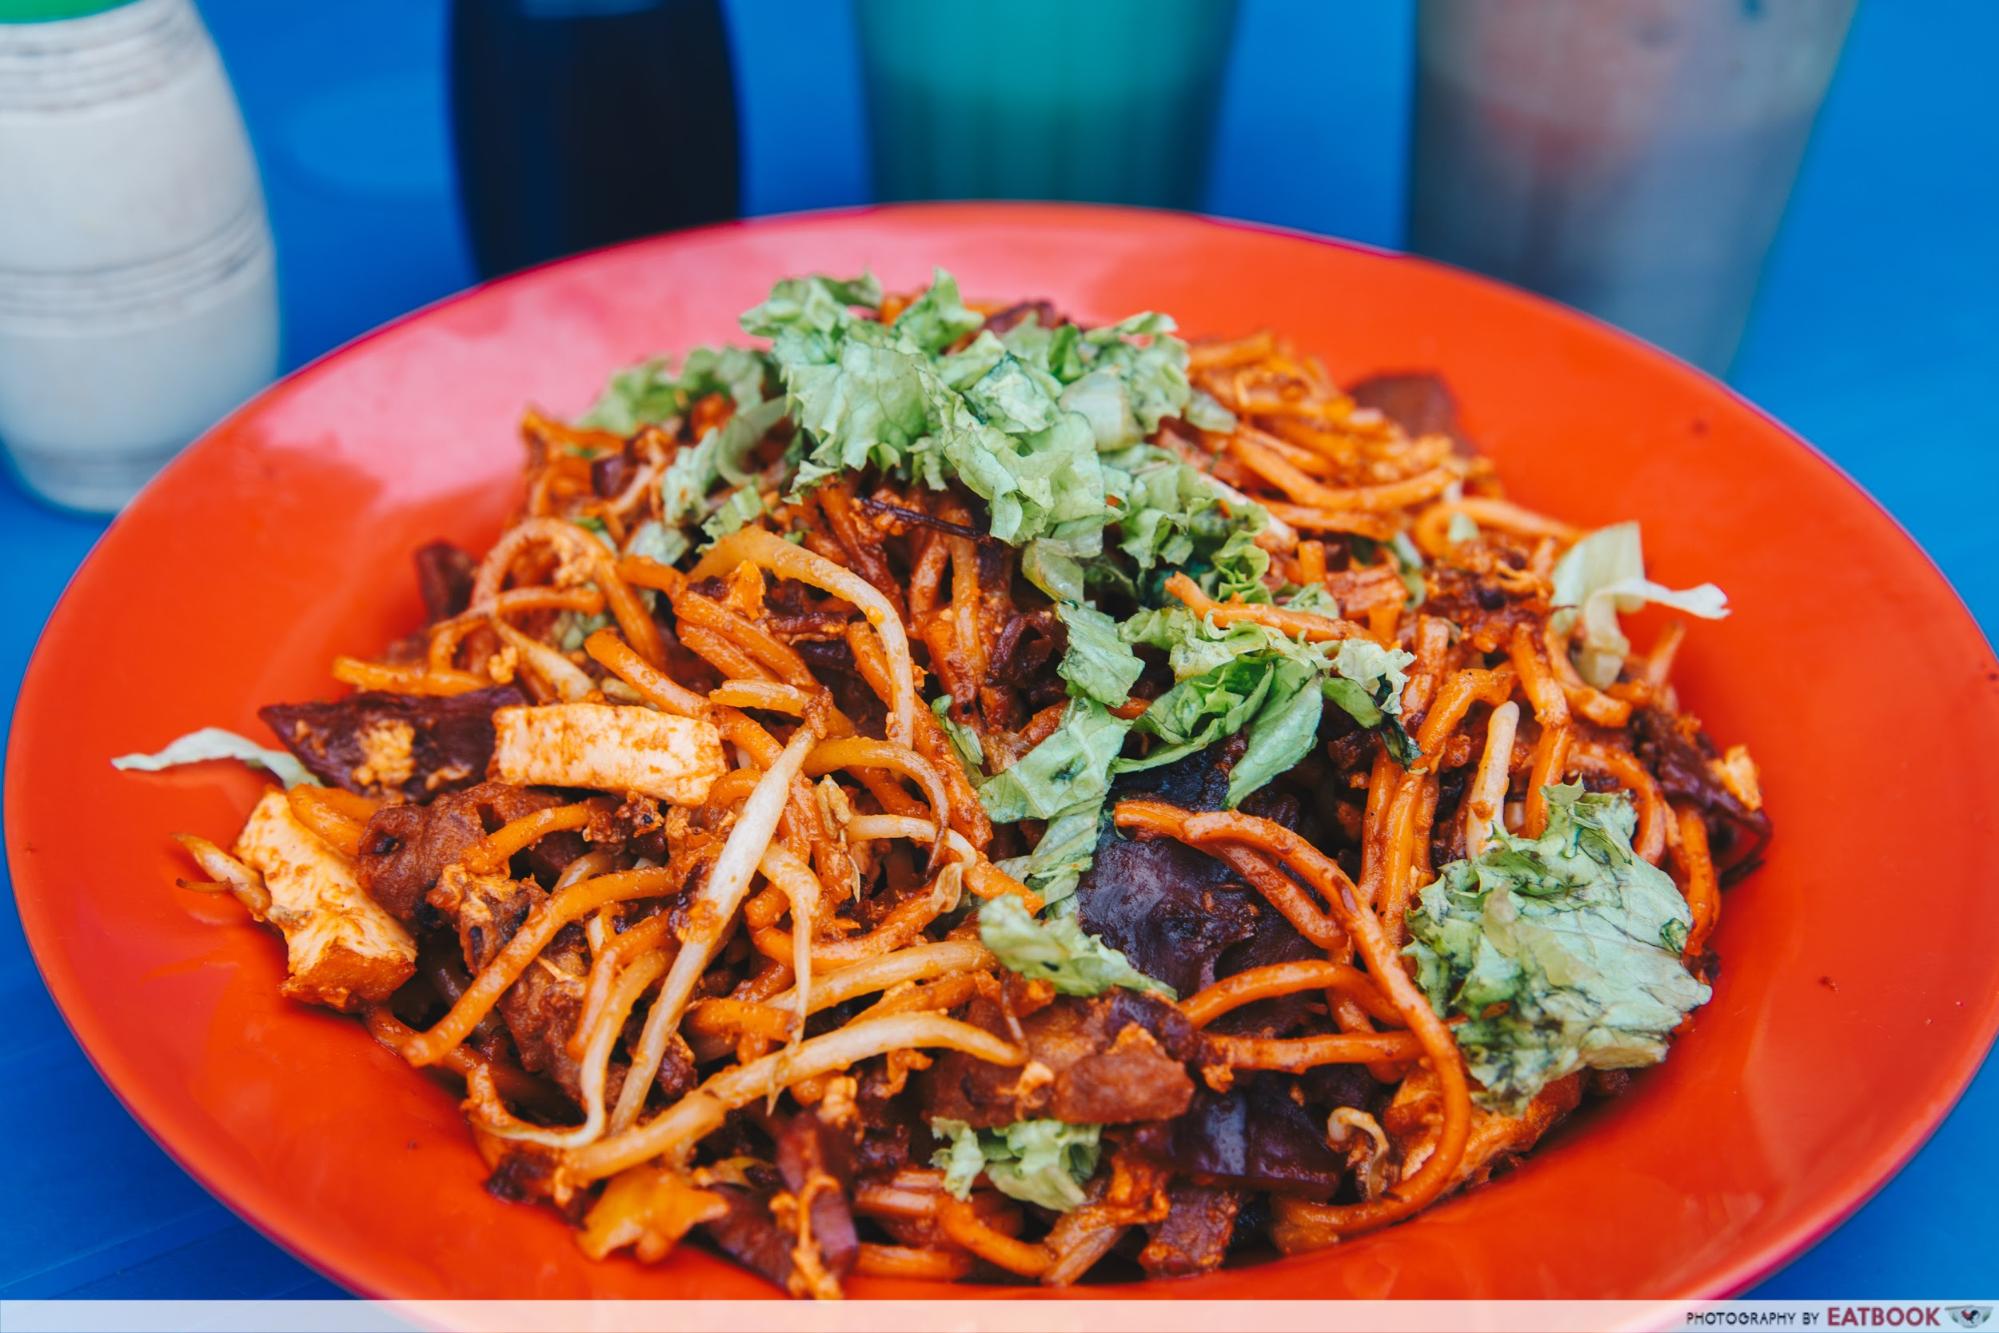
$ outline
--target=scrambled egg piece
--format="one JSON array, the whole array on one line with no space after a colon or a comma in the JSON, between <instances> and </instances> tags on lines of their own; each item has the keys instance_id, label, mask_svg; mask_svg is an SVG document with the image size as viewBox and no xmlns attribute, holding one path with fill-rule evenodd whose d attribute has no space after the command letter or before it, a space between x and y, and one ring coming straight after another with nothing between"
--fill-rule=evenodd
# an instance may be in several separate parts
<instances>
[{"instance_id":1,"label":"scrambled egg piece","mask_svg":"<svg viewBox=\"0 0 1999 1333\"><path fill-rule=\"evenodd\" d=\"M668 714L641 707L577 702L496 709L494 761L499 779L514 784L589 788L614 792L635 792L678 806L698 805L726 766L719 733L712 723Z\"/></svg>"},{"instance_id":2,"label":"scrambled egg piece","mask_svg":"<svg viewBox=\"0 0 1999 1333\"><path fill-rule=\"evenodd\" d=\"M234 855L261 875L271 900L267 919L281 930L287 943L289 976L282 990L290 997L344 1010L387 998L413 974L417 947L405 929L361 890L350 862L294 817L283 791L269 790L253 810L237 842Z\"/></svg>"},{"instance_id":3,"label":"scrambled egg piece","mask_svg":"<svg viewBox=\"0 0 1999 1333\"><path fill-rule=\"evenodd\" d=\"M352 770L352 780L361 787L401 788L415 773L414 751L415 729L408 721L383 718L371 724L359 735L364 762Z\"/></svg>"},{"instance_id":4,"label":"scrambled egg piece","mask_svg":"<svg viewBox=\"0 0 1999 1333\"><path fill-rule=\"evenodd\" d=\"M1451 1188L1468 1182L1473 1188L1486 1182L1495 1169L1531 1149L1549 1129L1579 1104L1582 1075L1574 1073L1549 1083L1536 1094L1519 1116L1510 1116L1473 1105L1465 1155L1452 1177ZM1403 1082L1379 1122L1402 1153L1402 1179L1414 1174L1434 1149L1441 1127L1442 1097L1435 1073L1425 1066L1413 1071Z\"/></svg>"}]
</instances>

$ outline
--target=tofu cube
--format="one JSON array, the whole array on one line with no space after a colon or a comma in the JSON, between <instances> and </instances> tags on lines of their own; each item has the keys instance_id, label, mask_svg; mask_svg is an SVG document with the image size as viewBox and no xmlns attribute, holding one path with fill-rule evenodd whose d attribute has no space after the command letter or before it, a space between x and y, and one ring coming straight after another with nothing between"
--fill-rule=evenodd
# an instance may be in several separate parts
<instances>
[{"instance_id":1,"label":"tofu cube","mask_svg":"<svg viewBox=\"0 0 1999 1333\"><path fill-rule=\"evenodd\" d=\"M678 806L700 804L715 780L725 771L725 758L718 729L710 722L677 716L642 707L577 702L500 708L494 713L496 770L501 780L514 784L577 787L619 793L634 792Z\"/></svg>"},{"instance_id":2,"label":"tofu cube","mask_svg":"<svg viewBox=\"0 0 1999 1333\"><path fill-rule=\"evenodd\" d=\"M350 862L294 817L284 792L269 790L253 810L237 842L234 855L260 874L271 899L268 920L282 932L287 944L289 977L282 990L289 996L347 1011L388 997L413 974L417 947L405 929L361 889Z\"/></svg>"}]
</instances>

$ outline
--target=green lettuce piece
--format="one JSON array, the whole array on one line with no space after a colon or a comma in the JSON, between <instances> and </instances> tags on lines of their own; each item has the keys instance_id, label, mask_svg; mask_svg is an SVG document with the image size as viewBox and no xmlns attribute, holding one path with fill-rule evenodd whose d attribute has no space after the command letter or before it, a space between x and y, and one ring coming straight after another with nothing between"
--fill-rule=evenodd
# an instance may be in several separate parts
<instances>
[{"instance_id":1,"label":"green lettuce piece","mask_svg":"<svg viewBox=\"0 0 1999 1333\"><path fill-rule=\"evenodd\" d=\"M1128 644L1120 637L1118 624L1108 615L1088 605L1075 602L1057 603L1055 612L1067 629L1067 648L1056 672L1068 683L1071 693L1087 697L1111 707L1125 703L1144 666Z\"/></svg>"},{"instance_id":2,"label":"green lettuce piece","mask_svg":"<svg viewBox=\"0 0 1999 1333\"><path fill-rule=\"evenodd\" d=\"M1471 1072L1485 1087L1476 1097L1487 1107L1515 1114L1546 1084L1581 1068L1624 1069L1662 1062L1673 1030L1712 993L1686 970L1679 957L1692 917L1672 878L1636 855L1629 844L1636 816L1623 795L1584 794L1580 785L1548 786L1549 822L1541 838L1516 837L1500 830L1478 859L1453 862L1425 889L1407 919L1413 942L1403 951L1417 962L1417 978L1439 1016L1464 1016L1453 1032Z\"/></svg>"},{"instance_id":3,"label":"green lettuce piece","mask_svg":"<svg viewBox=\"0 0 1999 1333\"><path fill-rule=\"evenodd\" d=\"M1101 704L1090 698L1072 698L1057 729L1011 766L985 781L979 788L980 801L991 820L1007 824L1026 819L1051 819L1078 806L1102 801L1109 791L1111 763L1118 756L1130 723L1114 716Z\"/></svg>"},{"instance_id":4,"label":"green lettuce piece","mask_svg":"<svg viewBox=\"0 0 1999 1333\"><path fill-rule=\"evenodd\" d=\"M1398 531L1391 540L1389 548L1398 568L1399 576L1409 594L1411 607L1419 606L1427 597L1427 587L1423 572L1426 566L1424 557L1407 533Z\"/></svg>"},{"instance_id":5,"label":"green lettuce piece","mask_svg":"<svg viewBox=\"0 0 1999 1333\"><path fill-rule=\"evenodd\" d=\"M1042 330L1030 320L1002 338L982 329L963 349L945 352L981 322L963 304L951 275L942 272L889 326L853 315L853 306L879 306L879 290L867 281L845 284L822 278L788 279L742 320L745 330L774 340L770 354L787 394L788 410L806 438L791 485L798 494L828 477L872 467L899 473L933 489L959 482L987 502L991 535L1016 546L1043 540L1073 558L1098 554L1107 517L1106 472L1098 457L1100 448L1129 445L1187 404L1186 349L1162 316L1142 315L1107 328Z\"/></svg>"},{"instance_id":6,"label":"green lettuce piece","mask_svg":"<svg viewBox=\"0 0 1999 1333\"><path fill-rule=\"evenodd\" d=\"M655 519L648 519L631 532L627 540L625 554L651 559L663 564L674 564L689 551L690 545L686 534L677 527L671 528Z\"/></svg>"},{"instance_id":7,"label":"green lettuce piece","mask_svg":"<svg viewBox=\"0 0 1999 1333\"><path fill-rule=\"evenodd\" d=\"M1113 987L1156 992L1175 999L1172 988L1140 972L1118 951L1085 931L1072 916L1054 914L1033 918L1015 895L990 898L978 912L980 939L1006 968L1031 980L1047 980L1058 993L1091 997Z\"/></svg>"},{"instance_id":8,"label":"green lettuce piece","mask_svg":"<svg viewBox=\"0 0 1999 1333\"><path fill-rule=\"evenodd\" d=\"M1103 479L1086 422L1060 408L1017 362L1005 358L961 394L946 384L930 358L898 331L852 318L830 335L780 335L774 349L793 407L792 415L811 441L793 483L801 491L828 477L874 466L904 472L933 489L956 479L988 503L991 535L1016 546L1036 537L1060 538L1077 555L1095 554L1104 520Z\"/></svg>"},{"instance_id":9,"label":"green lettuce piece","mask_svg":"<svg viewBox=\"0 0 1999 1333\"><path fill-rule=\"evenodd\" d=\"M702 524L702 530L711 542L736 531L767 511L762 494L754 485L744 484L731 491L721 504Z\"/></svg>"},{"instance_id":10,"label":"green lettuce piece","mask_svg":"<svg viewBox=\"0 0 1999 1333\"><path fill-rule=\"evenodd\" d=\"M1229 433L1234 431L1238 423L1235 414L1206 392L1195 389L1182 415L1185 421L1200 430L1216 433Z\"/></svg>"},{"instance_id":11,"label":"green lettuce piece","mask_svg":"<svg viewBox=\"0 0 1999 1333\"><path fill-rule=\"evenodd\" d=\"M563 652L573 652L582 648L589 635L616 623L609 613L598 613L587 616L574 611L565 610L557 614L553 629L553 639Z\"/></svg>"},{"instance_id":12,"label":"green lettuce piece","mask_svg":"<svg viewBox=\"0 0 1999 1333\"><path fill-rule=\"evenodd\" d=\"M963 306L956 280L942 269L935 269L931 286L908 305L894 321L896 330L929 355L936 356L963 335L981 329L985 317Z\"/></svg>"},{"instance_id":13,"label":"green lettuce piece","mask_svg":"<svg viewBox=\"0 0 1999 1333\"><path fill-rule=\"evenodd\" d=\"M1090 426L1098 450L1112 450L1139 442L1142 435L1124 379L1115 369L1106 368L1090 372L1061 390L1059 401L1063 408L1082 417Z\"/></svg>"},{"instance_id":14,"label":"green lettuce piece","mask_svg":"<svg viewBox=\"0 0 1999 1333\"><path fill-rule=\"evenodd\" d=\"M1245 749L1231 770L1225 804L1232 808L1255 791L1292 768L1308 754L1316 738L1323 709L1322 683L1335 683L1298 658L1278 658L1269 673L1270 683L1263 705L1245 727Z\"/></svg>"},{"instance_id":15,"label":"green lettuce piece","mask_svg":"<svg viewBox=\"0 0 1999 1333\"><path fill-rule=\"evenodd\" d=\"M882 289L871 273L850 279L836 279L818 275L779 280L765 301L745 312L738 321L746 333L775 339L784 334L828 334L851 322L850 307L880 308Z\"/></svg>"},{"instance_id":16,"label":"green lettuce piece","mask_svg":"<svg viewBox=\"0 0 1999 1333\"><path fill-rule=\"evenodd\" d=\"M1261 592L1260 578L1268 566L1268 556L1252 540L1268 520L1263 508L1224 497L1205 473L1152 445L1136 445L1104 457L1107 494L1113 501L1114 542L1140 572L1185 570L1198 579L1214 570L1218 561L1227 567L1214 579L1202 579L1213 595L1218 582L1236 590L1254 585Z\"/></svg>"},{"instance_id":17,"label":"green lettuce piece","mask_svg":"<svg viewBox=\"0 0 1999 1333\"><path fill-rule=\"evenodd\" d=\"M1311 681L1312 667L1277 654L1256 651L1179 682L1152 702L1133 725L1159 742L1142 758L1118 761L1115 771L1134 771L1161 766L1203 749L1248 727L1278 684L1279 667L1289 661L1291 668L1282 684L1292 693Z\"/></svg>"},{"instance_id":18,"label":"green lettuce piece","mask_svg":"<svg viewBox=\"0 0 1999 1333\"><path fill-rule=\"evenodd\" d=\"M1326 693L1363 727L1377 727L1384 719L1401 715L1401 698L1406 682L1405 668L1414 661L1414 655L1404 650L1384 648L1370 639L1352 638L1341 641L1332 663L1337 676L1327 682Z\"/></svg>"},{"instance_id":19,"label":"green lettuce piece","mask_svg":"<svg viewBox=\"0 0 1999 1333\"><path fill-rule=\"evenodd\" d=\"M1093 369L1113 369L1121 376L1130 397L1130 408L1143 435L1150 435L1164 418L1178 416L1191 398L1188 371L1189 352L1185 343L1172 335L1177 326L1169 316L1147 311L1114 324L1086 330L1081 337L1081 351L1085 362Z\"/></svg>"},{"instance_id":20,"label":"green lettuce piece","mask_svg":"<svg viewBox=\"0 0 1999 1333\"><path fill-rule=\"evenodd\" d=\"M1592 685L1602 688L1615 682L1631 646L1618 621L1618 613L1634 611L1647 603L1662 605L1705 619L1719 619L1728 616L1727 596L1712 582L1683 590L1672 590L1645 577L1639 524L1630 521L1601 529L1581 539L1555 564L1552 603L1564 628L1581 615L1583 633L1574 653L1578 670Z\"/></svg>"},{"instance_id":21,"label":"green lettuce piece","mask_svg":"<svg viewBox=\"0 0 1999 1333\"><path fill-rule=\"evenodd\" d=\"M785 414L783 400L773 399L736 412L727 422L706 432L699 442L676 453L663 474L660 485L662 521L670 525L681 525L704 510L710 492L725 480L744 481L746 458Z\"/></svg>"},{"instance_id":22,"label":"green lettuce piece","mask_svg":"<svg viewBox=\"0 0 1999 1333\"><path fill-rule=\"evenodd\" d=\"M1244 601L1269 603L1272 599L1263 579L1270 565L1269 553L1255 543L1255 534L1256 528L1237 526L1207 558L1208 569L1199 573L1196 579L1209 595L1220 601L1239 599Z\"/></svg>"},{"instance_id":23,"label":"green lettuce piece","mask_svg":"<svg viewBox=\"0 0 1999 1333\"><path fill-rule=\"evenodd\" d=\"M1008 352L1050 374L1063 384L1072 383L1086 375L1090 368L1080 328L1072 323L1065 323L1052 327L1042 327L1035 316L1016 325L998 339Z\"/></svg>"},{"instance_id":24,"label":"green lettuce piece","mask_svg":"<svg viewBox=\"0 0 1999 1333\"><path fill-rule=\"evenodd\" d=\"M261 746L244 736L221 728L208 727L183 735L153 754L135 753L115 757L110 761L115 769L152 772L179 765L232 758L269 772L288 788L298 785L321 785L291 753Z\"/></svg>"},{"instance_id":25,"label":"green lettuce piece","mask_svg":"<svg viewBox=\"0 0 1999 1333\"><path fill-rule=\"evenodd\" d=\"M1076 1125L1050 1119L1018 1121L995 1130L976 1130L963 1122L941 1118L930 1122L934 1135L949 1142L932 1157L932 1164L944 1168L946 1189L959 1200L967 1199L978 1176L983 1173L996 1189L1013 1198L1058 1212L1067 1212L1087 1201L1082 1185L1095 1173L1099 1158L1100 1125Z\"/></svg>"},{"instance_id":26,"label":"green lettuce piece","mask_svg":"<svg viewBox=\"0 0 1999 1333\"><path fill-rule=\"evenodd\" d=\"M950 715L951 699L946 695L933 700L930 706L937 719L961 766L975 783L984 776L984 760L983 745L976 731L960 723Z\"/></svg>"},{"instance_id":27,"label":"green lettuce piece","mask_svg":"<svg viewBox=\"0 0 1999 1333\"><path fill-rule=\"evenodd\" d=\"M1048 820L1033 852L998 863L1001 869L1037 892L1051 908L1072 898L1082 874L1091 867L1099 840L1106 798L1085 802Z\"/></svg>"},{"instance_id":28,"label":"green lettuce piece","mask_svg":"<svg viewBox=\"0 0 1999 1333\"><path fill-rule=\"evenodd\" d=\"M1043 539L1030 540L1021 550L1020 566L1022 575L1055 602L1083 602L1085 595L1085 572L1080 562L1055 542Z\"/></svg>"},{"instance_id":29,"label":"green lettuce piece","mask_svg":"<svg viewBox=\"0 0 1999 1333\"><path fill-rule=\"evenodd\" d=\"M1416 753L1399 721L1400 699L1411 654L1360 640L1342 641L1336 653L1247 621L1221 628L1180 605L1143 613L1125 622L1120 631L1125 640L1165 649L1177 683L1136 719L1135 728L1162 742L1143 758L1119 760L1114 773L1168 763L1243 731L1248 745L1231 774L1228 802L1231 807L1299 761L1311 749L1321 717L1321 700L1330 698L1363 726L1377 729L1400 762L1411 763Z\"/></svg>"},{"instance_id":30,"label":"green lettuce piece","mask_svg":"<svg viewBox=\"0 0 1999 1333\"><path fill-rule=\"evenodd\" d=\"M734 346L701 346L689 352L676 370L666 359L654 359L616 373L590 409L577 422L581 426L630 435L642 425L660 423L685 414L697 400L711 393L727 393L740 408L752 406L768 397L775 380L773 364L763 352Z\"/></svg>"}]
</instances>

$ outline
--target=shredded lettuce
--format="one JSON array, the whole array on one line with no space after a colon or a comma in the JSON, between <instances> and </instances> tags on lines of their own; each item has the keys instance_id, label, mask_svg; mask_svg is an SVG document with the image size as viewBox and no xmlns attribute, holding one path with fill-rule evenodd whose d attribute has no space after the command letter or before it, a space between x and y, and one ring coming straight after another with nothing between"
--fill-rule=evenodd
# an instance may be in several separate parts
<instances>
[{"instance_id":1,"label":"shredded lettuce","mask_svg":"<svg viewBox=\"0 0 1999 1333\"><path fill-rule=\"evenodd\" d=\"M786 335L829 334L851 321L850 307L879 308L883 296L878 280L866 273L856 278L843 280L816 275L779 280L765 301L745 312L738 321L745 332L774 339Z\"/></svg>"},{"instance_id":2,"label":"shredded lettuce","mask_svg":"<svg viewBox=\"0 0 1999 1333\"><path fill-rule=\"evenodd\" d=\"M1670 1035L1688 1012L1709 1000L1711 990L1688 973L1680 958L1691 915L1671 877L1634 854L1630 841L1636 818L1627 799L1567 786L1548 786L1549 822L1541 838L1516 837L1500 830L1478 859L1453 862L1425 889L1407 917L1419 981L1439 1015L1464 1017L1453 1031L1471 1072L1484 1086L1480 1104L1514 1114L1545 1085L1580 1068L1619 1069L1659 1063L1666 1056Z\"/></svg>"},{"instance_id":3,"label":"shredded lettuce","mask_svg":"<svg viewBox=\"0 0 1999 1333\"><path fill-rule=\"evenodd\" d=\"M1022 575L1055 602L1082 602L1085 596L1085 574L1080 562L1052 541L1031 539L1022 549L1020 563Z\"/></svg>"},{"instance_id":4,"label":"shredded lettuce","mask_svg":"<svg viewBox=\"0 0 1999 1333\"><path fill-rule=\"evenodd\" d=\"M932 1132L949 1143L932 1157L932 1164L945 1170L945 1187L956 1199L967 1199L978 1176L983 1173L996 1189L1009 1196L1056 1212L1067 1212L1087 1201L1082 1185L1095 1173L1099 1158L1100 1125L1077 1125L1050 1119L1019 1121L996 1130L977 1130L963 1122L941 1118L931 1122Z\"/></svg>"},{"instance_id":5,"label":"shredded lettuce","mask_svg":"<svg viewBox=\"0 0 1999 1333\"><path fill-rule=\"evenodd\" d=\"M844 284L823 278L789 279L742 319L746 331L773 339L771 355L787 394L788 411L807 437L792 483L801 492L827 477L873 466L907 476L934 489L957 481L987 502L991 535L1016 546L1043 540L1073 558L1098 554L1106 519L1106 474L1098 450L1132 445L1189 402L1186 345L1171 336L1171 321L1151 313L1086 332L1069 325L1046 331L1030 320L1001 338L985 330L957 352L947 351L982 322L960 299L955 280L940 270L930 285L889 325L853 316L851 306L879 306L879 289L866 279Z\"/></svg>"},{"instance_id":6,"label":"shredded lettuce","mask_svg":"<svg viewBox=\"0 0 1999 1333\"><path fill-rule=\"evenodd\" d=\"M1130 724L1112 714L1099 702L1086 698L1072 698L1057 729L1011 766L985 781L979 788L980 803L994 822L1011 823L1026 819L1050 819L1079 806L1102 802L1109 790L1111 763L1118 755Z\"/></svg>"},{"instance_id":7,"label":"shredded lettuce","mask_svg":"<svg viewBox=\"0 0 1999 1333\"><path fill-rule=\"evenodd\" d=\"M1114 514L1114 541L1142 575L1157 570L1159 578L1178 569L1196 578L1210 594L1223 599L1239 594L1251 600L1270 600L1261 582L1270 558L1253 540L1269 520L1263 508L1221 494L1207 474L1152 445L1135 445L1104 458L1107 492ZM1150 593L1143 600L1158 602L1156 589L1129 589Z\"/></svg>"},{"instance_id":8,"label":"shredded lettuce","mask_svg":"<svg viewBox=\"0 0 1999 1333\"><path fill-rule=\"evenodd\" d=\"M666 526L659 544L677 560L689 553L683 528L698 518L708 518L708 495L725 481L741 486L751 478L745 468L751 453L784 415L783 398L774 398L743 410L701 438L700 443L677 453L660 478L660 522ZM743 493L735 492L728 501Z\"/></svg>"},{"instance_id":9,"label":"shredded lettuce","mask_svg":"<svg viewBox=\"0 0 1999 1333\"><path fill-rule=\"evenodd\" d=\"M962 768L976 781L984 774L984 753L982 743L976 731L956 721L950 714L951 699L947 694L932 701L931 708L938 720L952 749Z\"/></svg>"},{"instance_id":10,"label":"shredded lettuce","mask_svg":"<svg viewBox=\"0 0 1999 1333\"><path fill-rule=\"evenodd\" d=\"M655 519L647 519L628 535L625 554L651 559L664 564L673 564L688 551L689 545L685 534L676 528L671 529Z\"/></svg>"},{"instance_id":11,"label":"shredded lettuce","mask_svg":"<svg viewBox=\"0 0 1999 1333\"><path fill-rule=\"evenodd\" d=\"M1268 627L1245 622L1221 628L1181 606L1136 615L1120 629L1125 640L1165 649L1177 684L1153 702L1133 725L1161 743L1143 758L1118 760L1112 771L1131 771L1171 762L1239 732L1246 732L1247 747L1232 771L1227 801L1232 807L1303 758L1316 737L1323 699L1331 699L1364 727L1376 728L1404 764L1414 759L1414 748L1398 720L1405 668L1414 656L1361 640L1343 640L1337 652L1288 637Z\"/></svg>"},{"instance_id":12,"label":"shredded lettuce","mask_svg":"<svg viewBox=\"0 0 1999 1333\"><path fill-rule=\"evenodd\" d=\"M984 321L983 316L963 305L955 278L941 269L936 269L931 287L910 302L894 322L896 329L930 356L936 356L965 334L979 329Z\"/></svg>"},{"instance_id":13,"label":"shredded lettuce","mask_svg":"<svg viewBox=\"0 0 1999 1333\"><path fill-rule=\"evenodd\" d=\"M1630 521L1601 529L1581 539L1555 564L1552 601L1565 627L1580 613L1583 632L1575 651L1576 667L1586 680L1601 689L1615 682L1631 646L1618 621L1618 612L1633 612L1648 602L1673 608L1704 619L1719 619L1728 616L1726 595L1712 582L1678 591L1646 579L1639 525Z\"/></svg>"},{"instance_id":14,"label":"shredded lettuce","mask_svg":"<svg viewBox=\"0 0 1999 1333\"><path fill-rule=\"evenodd\" d=\"M1089 996L1117 987L1175 997L1173 989L1137 970L1122 953L1084 930L1072 915L1054 914L1033 918L1017 897L1009 895L989 899L977 914L981 941L1007 969L1032 980L1046 980L1061 994Z\"/></svg>"},{"instance_id":15,"label":"shredded lettuce","mask_svg":"<svg viewBox=\"0 0 1999 1333\"><path fill-rule=\"evenodd\" d=\"M579 422L581 426L630 435L642 425L662 422L685 414L694 402L710 393L727 393L740 408L752 406L768 397L774 380L773 367L767 355L753 349L729 346L700 346L689 352L676 371L666 359L654 359L618 372Z\"/></svg>"},{"instance_id":16,"label":"shredded lettuce","mask_svg":"<svg viewBox=\"0 0 1999 1333\"><path fill-rule=\"evenodd\" d=\"M1000 868L1035 890L1050 907L1067 902L1073 896L1083 873L1091 867L1100 836L1106 799L1097 798L1067 810L1048 821L1032 852L1000 863Z\"/></svg>"},{"instance_id":17,"label":"shredded lettuce","mask_svg":"<svg viewBox=\"0 0 1999 1333\"><path fill-rule=\"evenodd\" d=\"M767 511L762 494L754 485L744 484L731 491L716 510L702 523L702 531L712 541L734 532Z\"/></svg>"},{"instance_id":18,"label":"shredded lettuce","mask_svg":"<svg viewBox=\"0 0 1999 1333\"><path fill-rule=\"evenodd\" d=\"M118 770L157 771L174 766L214 760L233 759L269 772L288 788L298 785L321 785L290 752L264 747L241 735L221 728L206 727L184 735L153 754L134 753L112 758L112 766Z\"/></svg>"},{"instance_id":19,"label":"shredded lettuce","mask_svg":"<svg viewBox=\"0 0 1999 1333\"><path fill-rule=\"evenodd\" d=\"M1191 396L1182 417L1191 425L1202 431L1217 433L1231 433L1237 428L1237 419L1232 412L1203 390L1195 390Z\"/></svg>"},{"instance_id":20,"label":"shredded lettuce","mask_svg":"<svg viewBox=\"0 0 1999 1333\"><path fill-rule=\"evenodd\" d=\"M1056 605L1055 612L1067 629L1067 648L1056 670L1073 693L1113 707L1125 703L1144 666L1127 643L1120 637L1118 625L1110 616L1090 606L1075 602L1063 602Z\"/></svg>"}]
</instances>

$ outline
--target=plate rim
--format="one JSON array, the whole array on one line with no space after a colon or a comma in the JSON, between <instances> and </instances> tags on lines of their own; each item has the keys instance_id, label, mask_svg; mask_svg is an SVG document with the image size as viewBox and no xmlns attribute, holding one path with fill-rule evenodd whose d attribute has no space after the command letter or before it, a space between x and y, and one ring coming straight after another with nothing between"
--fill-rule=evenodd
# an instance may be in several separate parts
<instances>
[{"instance_id":1,"label":"plate rim","mask_svg":"<svg viewBox=\"0 0 1999 1333\"><path fill-rule=\"evenodd\" d=\"M68 615L103 546L170 476L193 461L235 423L357 349L412 322L501 288L538 280L546 271L608 255L721 232L808 230L820 224L887 214L952 221L964 217L1004 220L1006 213L1072 222L1139 217L1269 236L1349 252L1375 261L1426 269L1588 332L1623 344L1627 355L1659 365L1704 394L1720 393L1844 483L1922 562L1994 664L1993 641L1950 578L1894 514L1827 453L1736 389L1630 332L1531 291L1427 257L1269 223L1175 210L1063 202L962 200L866 204L738 219L639 237L548 260L438 297L363 331L278 377L205 430L160 471L102 532L71 574L38 634L17 691L0 804L11 811L26 780L19 742L31 704L47 689L44 655L51 629ZM1719 1299L1733 1296L1784 1266L1845 1222L1902 1171L1955 1109L1999 1042L1999 993L1988 997L1974 1028L1982 1035L1963 1045L1921 1105L1865 1170L1854 1171L1784 1228L1713 1273L1705 1285L1666 1299ZM7 820L4 837L11 888L30 956L68 1031L98 1077L151 1140L218 1203L312 1270L366 1299L400 1299L364 1274L365 1266L336 1262L287 1237L282 1224L237 1201L247 1192L217 1183L228 1172L211 1170L175 1145L144 1107L143 1081L129 1091L105 1067L117 1057L116 1044L87 1011L86 987L78 974L49 966L46 934L51 928L24 887L17 823ZM990 1290L1062 1299L1062 1292L950 1283L950 1292L973 1299ZM1120 1287L1130 1293L1158 1285L1148 1282Z\"/></svg>"}]
</instances>

